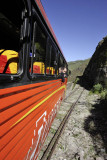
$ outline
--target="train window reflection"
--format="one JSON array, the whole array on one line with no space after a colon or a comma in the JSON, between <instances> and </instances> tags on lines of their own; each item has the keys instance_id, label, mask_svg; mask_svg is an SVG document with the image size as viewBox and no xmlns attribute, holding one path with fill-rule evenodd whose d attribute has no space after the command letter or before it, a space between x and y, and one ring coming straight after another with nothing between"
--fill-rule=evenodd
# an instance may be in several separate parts
<instances>
[{"instance_id":1,"label":"train window reflection","mask_svg":"<svg viewBox=\"0 0 107 160\"><path fill-rule=\"evenodd\" d=\"M32 69L32 73L37 74L45 74L45 66L46 50L46 46L47 38L45 34L41 28L40 29L39 25L37 25L35 31L34 29L34 33L33 37L34 35L32 42L33 40L32 44L33 44L31 51L30 56L32 60L31 61ZM31 73L31 69L30 67L30 71Z\"/></svg>"}]
</instances>

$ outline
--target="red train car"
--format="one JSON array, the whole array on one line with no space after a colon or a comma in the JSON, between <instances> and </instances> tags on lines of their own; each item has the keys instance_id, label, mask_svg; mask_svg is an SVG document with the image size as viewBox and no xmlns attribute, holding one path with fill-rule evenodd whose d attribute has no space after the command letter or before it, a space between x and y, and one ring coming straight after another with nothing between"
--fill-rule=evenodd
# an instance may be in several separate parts
<instances>
[{"instance_id":1,"label":"red train car","mask_svg":"<svg viewBox=\"0 0 107 160\"><path fill-rule=\"evenodd\" d=\"M46 138L52 123L60 106L62 100L65 93L67 81L67 74L68 66L66 61L63 55L54 33L46 15L42 6L40 0L12 0L10 1L2 1L1 5L0 16L0 36L1 34L0 43L0 111L1 109L0 118L0 159L10 160L15 159L15 160L30 159L37 159L40 150Z\"/></svg>"}]
</instances>

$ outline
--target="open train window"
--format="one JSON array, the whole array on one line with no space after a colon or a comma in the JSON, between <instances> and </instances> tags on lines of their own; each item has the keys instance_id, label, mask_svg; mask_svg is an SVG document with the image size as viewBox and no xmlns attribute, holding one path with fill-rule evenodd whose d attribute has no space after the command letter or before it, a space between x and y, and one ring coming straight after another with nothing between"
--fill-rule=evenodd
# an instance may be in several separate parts
<instances>
[{"instance_id":1,"label":"open train window","mask_svg":"<svg viewBox=\"0 0 107 160\"><path fill-rule=\"evenodd\" d=\"M64 62L64 77L67 77L68 75L68 66L66 62Z\"/></svg>"},{"instance_id":2,"label":"open train window","mask_svg":"<svg viewBox=\"0 0 107 160\"><path fill-rule=\"evenodd\" d=\"M59 69L59 74L60 72L60 68L63 67L64 67L64 60L61 54L59 54L59 61L58 65Z\"/></svg>"},{"instance_id":3,"label":"open train window","mask_svg":"<svg viewBox=\"0 0 107 160\"><path fill-rule=\"evenodd\" d=\"M10 1L1 1L0 4L1 8L0 6L0 76L6 76L7 74L14 75L18 75L20 66L21 66L20 59L19 57L21 57L20 38L21 22L22 24L21 16L22 12L24 9L24 4L22 0L11 0L11 4Z\"/></svg>"},{"instance_id":4,"label":"open train window","mask_svg":"<svg viewBox=\"0 0 107 160\"><path fill-rule=\"evenodd\" d=\"M59 78L63 72L65 78L66 76L67 78L67 69L68 71L67 65L62 55L60 53L59 56L59 61L58 66L59 70L58 68L59 72Z\"/></svg>"},{"instance_id":5,"label":"open train window","mask_svg":"<svg viewBox=\"0 0 107 160\"><path fill-rule=\"evenodd\" d=\"M41 75L45 74L45 67L46 53L46 49L47 37L44 31L40 26L40 25L35 22L34 23L33 30L32 34L33 33L32 35L31 46L29 58L30 63L29 64L29 72L34 75L35 74Z\"/></svg>"}]
</instances>

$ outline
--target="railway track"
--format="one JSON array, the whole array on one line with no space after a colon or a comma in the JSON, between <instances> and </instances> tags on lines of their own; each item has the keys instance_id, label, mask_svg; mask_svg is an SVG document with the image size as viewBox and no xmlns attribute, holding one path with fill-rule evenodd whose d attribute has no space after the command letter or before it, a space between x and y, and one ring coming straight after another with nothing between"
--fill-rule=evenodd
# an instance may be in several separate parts
<instances>
[{"instance_id":1,"label":"railway track","mask_svg":"<svg viewBox=\"0 0 107 160\"><path fill-rule=\"evenodd\" d=\"M84 90L83 88L75 102L71 105L69 111L68 109L67 113L63 119L60 125L56 131L53 137L48 145L41 158L39 159L42 160L50 160L54 150L58 141L59 137L60 137L62 132L64 129L65 125L67 122L74 108L78 102ZM78 91L79 87L76 88L70 93L66 96L64 101L65 103L67 99L77 91Z\"/></svg>"},{"instance_id":2,"label":"railway track","mask_svg":"<svg viewBox=\"0 0 107 160\"><path fill-rule=\"evenodd\" d=\"M73 91L72 89L72 93L71 91L66 97L65 96L64 103L68 98L69 97L75 93L79 88L78 86L77 89L76 87Z\"/></svg>"}]
</instances>

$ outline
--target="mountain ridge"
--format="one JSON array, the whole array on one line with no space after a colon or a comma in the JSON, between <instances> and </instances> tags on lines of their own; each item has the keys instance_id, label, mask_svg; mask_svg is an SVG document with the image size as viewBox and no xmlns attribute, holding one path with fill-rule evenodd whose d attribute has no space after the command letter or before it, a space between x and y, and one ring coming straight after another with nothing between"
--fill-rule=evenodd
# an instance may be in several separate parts
<instances>
[{"instance_id":1,"label":"mountain ridge","mask_svg":"<svg viewBox=\"0 0 107 160\"><path fill-rule=\"evenodd\" d=\"M90 58L84 60L80 60L72 61L68 62L68 69L71 71L71 75L68 77L68 81L74 81L77 76L82 76L84 71L88 64L90 60Z\"/></svg>"}]
</instances>

